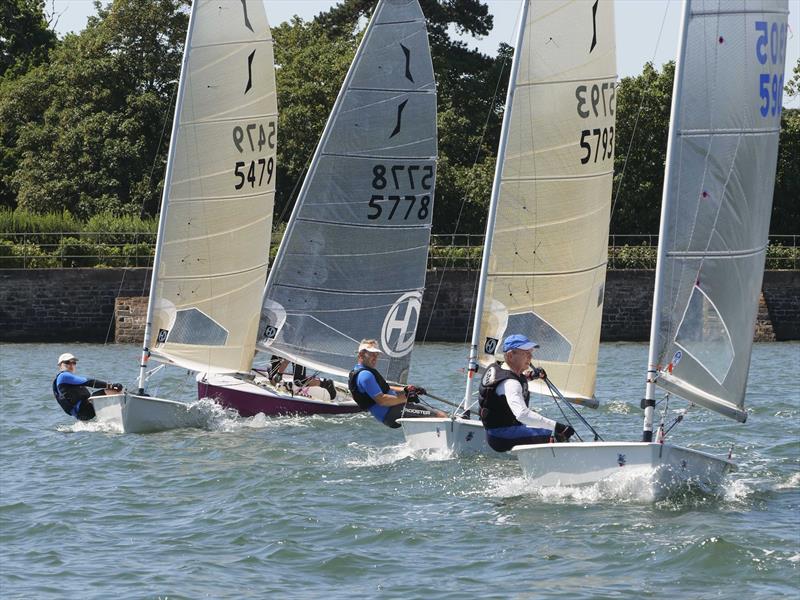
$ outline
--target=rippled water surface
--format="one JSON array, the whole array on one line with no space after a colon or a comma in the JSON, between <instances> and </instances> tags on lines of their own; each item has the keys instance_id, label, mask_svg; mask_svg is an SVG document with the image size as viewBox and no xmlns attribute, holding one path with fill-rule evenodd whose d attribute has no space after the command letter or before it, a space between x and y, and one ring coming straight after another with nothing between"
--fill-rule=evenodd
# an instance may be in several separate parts
<instances>
[{"instance_id":1,"label":"rippled water surface","mask_svg":"<svg viewBox=\"0 0 800 600\"><path fill-rule=\"evenodd\" d=\"M414 455L404 444L401 432L385 428L368 416L238 419L208 405L208 428L129 436L69 420L49 393L58 354L69 350L81 357L78 373L134 385L138 348L126 345L2 345L0 351L0 594L4 598L572 598L797 598L800 593L800 390L800 343L755 345L748 391L749 422L740 424L695 408L670 436L674 442L724 455L732 445L739 470L728 479L719 496L681 495L654 505L641 502L630 487L533 490L525 482L515 461L476 457L462 460ZM598 381L601 409L583 411L607 439L638 439L641 422L639 404L647 347L640 344L603 344ZM463 386L464 349L459 345L425 344L415 350L411 380L456 401ZM153 392L190 400L194 389L192 377L173 369ZM541 410L557 417L556 408L540 401Z\"/></svg>"}]
</instances>

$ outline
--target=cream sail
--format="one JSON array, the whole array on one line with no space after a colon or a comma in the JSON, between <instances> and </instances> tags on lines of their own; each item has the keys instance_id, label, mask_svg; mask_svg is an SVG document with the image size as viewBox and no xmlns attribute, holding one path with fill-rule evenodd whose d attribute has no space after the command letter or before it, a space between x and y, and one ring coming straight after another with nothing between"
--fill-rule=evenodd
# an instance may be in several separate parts
<instances>
[{"instance_id":1,"label":"cream sail","mask_svg":"<svg viewBox=\"0 0 800 600\"><path fill-rule=\"evenodd\" d=\"M553 1L523 2L490 206L470 357L470 373L461 410L469 410L473 404L473 374L499 358L503 337L520 333L541 344L535 355L549 375L571 400L595 406L594 393L606 266L615 141L616 73L613 2ZM415 448L490 452L480 422L466 419L401 419L407 441ZM547 393L546 388L533 385L533 392Z\"/></svg>"},{"instance_id":2,"label":"cream sail","mask_svg":"<svg viewBox=\"0 0 800 600\"><path fill-rule=\"evenodd\" d=\"M274 197L277 108L271 36L262 1L218 2L199 0L192 5L178 90L164 186L139 381L139 395L127 393L96 407L99 419L119 421L125 431L139 432L202 425L202 420L189 405L144 395L146 362L151 355L159 361L206 372L231 372L249 368L254 351L263 286L266 276Z\"/></svg>"},{"instance_id":3,"label":"cream sail","mask_svg":"<svg viewBox=\"0 0 800 600\"><path fill-rule=\"evenodd\" d=\"M484 367L494 361L503 337L520 332L541 345L535 357L568 398L591 398L594 392L605 280L615 140L616 74L613 6L610 2L552 1L533 3L527 17L521 48L517 48L519 68L509 120L508 140L503 160L496 217L488 263L486 298L480 319L479 360Z\"/></svg>"}]
</instances>

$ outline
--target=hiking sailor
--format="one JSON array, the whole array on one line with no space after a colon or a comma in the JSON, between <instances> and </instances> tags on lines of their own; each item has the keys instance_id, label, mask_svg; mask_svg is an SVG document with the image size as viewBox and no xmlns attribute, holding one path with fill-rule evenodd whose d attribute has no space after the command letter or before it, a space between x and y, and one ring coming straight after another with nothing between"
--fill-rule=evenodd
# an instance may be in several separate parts
<instances>
[{"instance_id":1,"label":"hiking sailor","mask_svg":"<svg viewBox=\"0 0 800 600\"><path fill-rule=\"evenodd\" d=\"M418 405L419 397L427 392L424 388L409 385L404 387L389 385L381 374L375 369L381 351L376 340L366 339L359 344L357 358L358 362L349 375L348 386L353 398L362 410L369 411L378 421L391 428L398 428L402 425L396 422L398 418L423 417L445 417L445 413Z\"/></svg>"},{"instance_id":2,"label":"hiking sailor","mask_svg":"<svg viewBox=\"0 0 800 600\"><path fill-rule=\"evenodd\" d=\"M120 393L124 387L118 383L112 384L96 379L92 379L76 375L75 370L78 359L73 354L65 353L58 358L59 372L52 384L53 393L58 403L66 413L82 421L88 421L95 417L95 410L89 398L95 396ZM89 392L88 388L101 388L93 393Z\"/></svg>"},{"instance_id":3,"label":"hiking sailor","mask_svg":"<svg viewBox=\"0 0 800 600\"><path fill-rule=\"evenodd\" d=\"M537 368L529 369L533 349L540 347L522 334L514 334L507 337L503 342L504 363L496 362L488 367L481 381L479 391L482 422L486 431L487 441L490 447L498 452L507 452L515 445L548 443L554 438L558 441L566 441L575 432L571 426L564 425L541 415L529 408L529 398L528 381L537 378L546 379L545 369Z\"/></svg>"}]
</instances>

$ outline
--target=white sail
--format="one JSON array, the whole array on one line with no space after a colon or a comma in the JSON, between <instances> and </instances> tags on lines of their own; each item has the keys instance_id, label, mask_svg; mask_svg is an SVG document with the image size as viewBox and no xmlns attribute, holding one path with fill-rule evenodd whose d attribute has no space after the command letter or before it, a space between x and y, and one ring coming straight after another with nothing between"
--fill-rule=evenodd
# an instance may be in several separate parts
<instances>
[{"instance_id":1,"label":"white sail","mask_svg":"<svg viewBox=\"0 0 800 600\"><path fill-rule=\"evenodd\" d=\"M358 343L363 338L378 338L384 352L378 366L390 381L406 380L424 286L433 204L437 148L435 83L424 17L417 0L382 0L377 6L327 124L300 193L265 290L259 348L279 354L313 368L345 375L352 367Z\"/></svg>"},{"instance_id":2,"label":"white sail","mask_svg":"<svg viewBox=\"0 0 800 600\"><path fill-rule=\"evenodd\" d=\"M613 2L549 0L530 3L521 46L517 48L519 67L514 86L507 145L499 160L504 161L495 221L489 258L485 298L480 323L478 360L485 365L493 361L505 336L520 332L541 345L534 358L545 367L550 378L568 398L593 397L604 291L615 141L616 69Z\"/></svg>"},{"instance_id":3,"label":"white sail","mask_svg":"<svg viewBox=\"0 0 800 600\"><path fill-rule=\"evenodd\" d=\"M192 10L176 114L161 213L157 252L150 298L152 324L146 344L156 359L207 372L229 372L249 369L255 346L262 293L266 275L274 196L277 111L271 35L261 0L215 2L198 0Z\"/></svg>"},{"instance_id":4,"label":"white sail","mask_svg":"<svg viewBox=\"0 0 800 600\"><path fill-rule=\"evenodd\" d=\"M787 36L787 0L697 0L689 1L674 90L678 100L673 108L668 171L665 188L657 284L660 311L654 311L654 350L658 367L664 371L657 380L657 385L686 399L740 421L745 421L744 398L767 244L777 156Z\"/></svg>"}]
</instances>

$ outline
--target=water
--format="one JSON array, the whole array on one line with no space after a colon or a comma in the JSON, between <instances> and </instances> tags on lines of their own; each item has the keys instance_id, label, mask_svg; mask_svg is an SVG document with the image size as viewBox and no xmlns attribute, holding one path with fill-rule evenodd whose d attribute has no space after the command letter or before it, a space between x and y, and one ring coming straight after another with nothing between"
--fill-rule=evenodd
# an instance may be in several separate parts
<instances>
[{"instance_id":1,"label":"water","mask_svg":"<svg viewBox=\"0 0 800 600\"><path fill-rule=\"evenodd\" d=\"M49 394L58 354L69 350L80 357L78 373L133 385L139 349L125 345L3 345L0 349L0 594L4 598L459 598L651 598L680 595L691 598L797 598L800 591L800 429L796 372L800 359L800 343L755 345L748 392L749 420L742 425L697 409L671 434L673 441L725 455L731 444L740 467L717 496L684 494L654 505L642 503L631 489L530 490L514 462L478 457L460 460L414 456L404 444L401 432L385 428L368 416L238 419L208 406L209 429L127 436L70 420ZM598 395L604 402L598 411L584 411L607 438L637 439L640 427L641 370L648 350L641 344L603 344ZM458 345L427 344L415 353L411 378L438 395L456 398L463 385L464 350ZM191 399L193 380L173 369L165 375L160 392Z\"/></svg>"}]
</instances>

